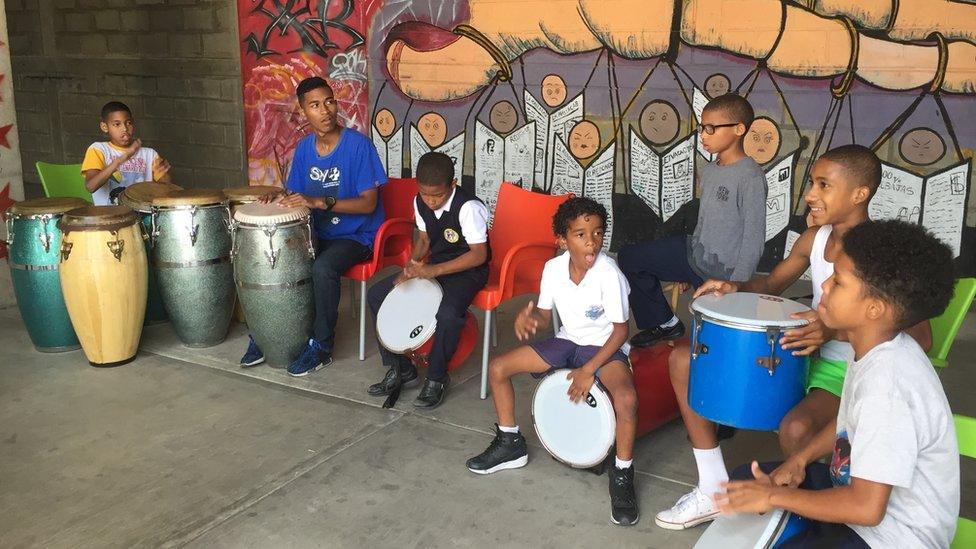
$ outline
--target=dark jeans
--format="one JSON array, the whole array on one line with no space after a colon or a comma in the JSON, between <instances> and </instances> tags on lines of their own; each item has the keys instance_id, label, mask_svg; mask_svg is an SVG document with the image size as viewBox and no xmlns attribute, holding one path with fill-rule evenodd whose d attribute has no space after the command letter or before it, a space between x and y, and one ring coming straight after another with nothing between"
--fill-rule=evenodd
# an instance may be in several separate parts
<instances>
[{"instance_id":1,"label":"dark jeans","mask_svg":"<svg viewBox=\"0 0 976 549\"><path fill-rule=\"evenodd\" d=\"M870 547L855 531L845 524L830 523L810 520L810 528L791 539L777 546L783 548L821 548L859 549ZM805 480L798 488L809 490L820 490L832 488L833 484L830 479L828 465L815 462L807 466ZM745 464L734 469L730 476L730 480L752 480L751 464ZM760 464L760 469L767 474L776 469L783 462L767 462Z\"/></svg>"},{"instance_id":2,"label":"dark jeans","mask_svg":"<svg viewBox=\"0 0 976 549\"><path fill-rule=\"evenodd\" d=\"M313 338L330 354L334 344L334 338L341 292L341 276L354 265L370 258L371 250L358 242L346 239L318 240L317 253L312 269L315 316L313 326Z\"/></svg>"},{"instance_id":3,"label":"dark jeans","mask_svg":"<svg viewBox=\"0 0 976 549\"><path fill-rule=\"evenodd\" d=\"M687 260L686 236L674 236L625 246L619 251L617 261L620 268L625 275L631 287L629 299L638 329L644 330L669 322L674 314L662 290L661 281L685 282L697 287L703 283L702 278L696 274Z\"/></svg>"},{"instance_id":4,"label":"dark jeans","mask_svg":"<svg viewBox=\"0 0 976 549\"><path fill-rule=\"evenodd\" d=\"M436 315L437 322L431 351L428 357L428 365L427 378L433 381L443 381L447 374L447 367L456 350L461 334L466 322L467 311L476 294L485 286L488 276L487 266L472 269L436 278L442 287L443 297ZM367 292L367 301L375 319L381 305L394 286L394 282L399 272L374 284ZM405 356L392 353L380 344L379 348L383 364L391 368L396 360L405 366L411 363Z\"/></svg>"}]
</instances>

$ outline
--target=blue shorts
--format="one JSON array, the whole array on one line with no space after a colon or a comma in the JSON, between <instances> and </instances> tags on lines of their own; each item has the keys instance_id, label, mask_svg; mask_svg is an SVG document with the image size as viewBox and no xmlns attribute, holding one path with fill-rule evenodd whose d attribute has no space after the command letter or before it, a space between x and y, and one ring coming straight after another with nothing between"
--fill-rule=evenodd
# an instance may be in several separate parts
<instances>
[{"instance_id":1,"label":"blue shorts","mask_svg":"<svg viewBox=\"0 0 976 549\"><path fill-rule=\"evenodd\" d=\"M530 374L537 379L541 379L557 369L577 369L586 364L603 347L597 346L580 346L569 340L555 337L546 340L530 343L529 346L551 367L544 372ZM619 348L602 366L615 361L621 361L625 364L629 365L628 357Z\"/></svg>"}]
</instances>

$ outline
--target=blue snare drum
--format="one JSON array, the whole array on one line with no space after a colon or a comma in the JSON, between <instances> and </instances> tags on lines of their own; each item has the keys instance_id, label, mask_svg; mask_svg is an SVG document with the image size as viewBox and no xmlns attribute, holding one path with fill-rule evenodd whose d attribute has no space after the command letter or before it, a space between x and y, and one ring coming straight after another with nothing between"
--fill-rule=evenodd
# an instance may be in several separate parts
<instances>
[{"instance_id":1,"label":"blue snare drum","mask_svg":"<svg viewBox=\"0 0 976 549\"><path fill-rule=\"evenodd\" d=\"M785 330L805 325L807 321L791 318L791 314L811 310L804 305L782 297L745 293L734 293L722 296L706 295L697 298L691 305L694 321L691 345L691 361L688 398L690 407L703 417L717 423L744 429L770 431L778 429L781 420L805 395L806 373L806 359L780 347L779 340Z\"/></svg>"},{"instance_id":2,"label":"blue snare drum","mask_svg":"<svg viewBox=\"0 0 976 549\"><path fill-rule=\"evenodd\" d=\"M810 520L781 509L775 509L765 515L747 514L723 515L713 521L703 533L694 547L696 549L768 549L777 547L796 536L805 532L810 528Z\"/></svg>"}]
</instances>

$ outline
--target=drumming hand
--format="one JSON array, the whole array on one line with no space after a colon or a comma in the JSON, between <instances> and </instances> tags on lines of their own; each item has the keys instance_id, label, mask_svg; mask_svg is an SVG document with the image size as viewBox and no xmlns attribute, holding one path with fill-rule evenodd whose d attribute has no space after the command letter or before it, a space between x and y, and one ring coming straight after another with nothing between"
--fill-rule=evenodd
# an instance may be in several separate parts
<instances>
[{"instance_id":1,"label":"drumming hand","mask_svg":"<svg viewBox=\"0 0 976 549\"><path fill-rule=\"evenodd\" d=\"M833 332L822 323L817 312L812 310L790 315L794 318L806 320L808 324L804 326L785 331L779 342L784 350L799 349L791 353L795 356L808 356L833 337Z\"/></svg>"},{"instance_id":2,"label":"drumming hand","mask_svg":"<svg viewBox=\"0 0 976 549\"><path fill-rule=\"evenodd\" d=\"M696 298L709 293L719 296L726 294L737 292L739 287L737 283L729 281L725 281L713 279L709 279L700 286L698 288L695 292L693 297Z\"/></svg>"},{"instance_id":3,"label":"drumming hand","mask_svg":"<svg viewBox=\"0 0 976 549\"><path fill-rule=\"evenodd\" d=\"M168 173L171 168L171 164L165 159L160 156L157 156L153 163L153 175L156 180L160 179Z\"/></svg>"},{"instance_id":4,"label":"drumming hand","mask_svg":"<svg viewBox=\"0 0 976 549\"><path fill-rule=\"evenodd\" d=\"M435 265L433 266L411 260L404 269L404 273L410 278L418 278L427 279L436 278L437 274Z\"/></svg>"},{"instance_id":5,"label":"drumming hand","mask_svg":"<svg viewBox=\"0 0 976 549\"><path fill-rule=\"evenodd\" d=\"M531 300L524 309L520 312L515 321L515 332L518 339L522 341L526 340L535 335L539 325L539 320L535 312L535 304Z\"/></svg>"},{"instance_id":6,"label":"drumming hand","mask_svg":"<svg viewBox=\"0 0 976 549\"><path fill-rule=\"evenodd\" d=\"M734 481L723 484L726 490L724 494L719 493L714 496L714 501L722 512L727 514L742 513L764 513L769 511L772 507L770 499L774 488L769 476L761 471L757 462L753 460L752 469L755 480L745 481Z\"/></svg>"},{"instance_id":7,"label":"drumming hand","mask_svg":"<svg viewBox=\"0 0 976 549\"><path fill-rule=\"evenodd\" d=\"M281 198L277 203L279 206L286 207L299 207L318 208L320 205L316 204L317 200L299 193L290 193ZM324 209L324 205L322 205L320 209Z\"/></svg>"},{"instance_id":8,"label":"drumming hand","mask_svg":"<svg viewBox=\"0 0 976 549\"><path fill-rule=\"evenodd\" d=\"M594 374L590 372L584 367L570 371L567 375L567 379L571 379L572 383L567 393L572 402L577 403L584 399L589 392L595 380Z\"/></svg>"},{"instance_id":9,"label":"drumming hand","mask_svg":"<svg viewBox=\"0 0 976 549\"><path fill-rule=\"evenodd\" d=\"M798 487L805 479L805 465L803 460L797 459L793 456L785 461L770 474L770 478L773 485L779 486Z\"/></svg>"},{"instance_id":10,"label":"drumming hand","mask_svg":"<svg viewBox=\"0 0 976 549\"><path fill-rule=\"evenodd\" d=\"M269 193L258 197L257 201L262 204L269 204L271 203L280 196L280 193Z\"/></svg>"}]
</instances>

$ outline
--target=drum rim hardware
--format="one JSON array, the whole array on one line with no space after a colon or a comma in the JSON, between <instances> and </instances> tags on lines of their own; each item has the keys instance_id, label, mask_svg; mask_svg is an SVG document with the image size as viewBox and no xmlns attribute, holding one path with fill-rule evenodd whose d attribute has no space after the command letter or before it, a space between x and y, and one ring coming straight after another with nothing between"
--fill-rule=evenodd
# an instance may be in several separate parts
<instances>
[{"instance_id":1,"label":"drum rim hardware","mask_svg":"<svg viewBox=\"0 0 976 549\"><path fill-rule=\"evenodd\" d=\"M773 327L766 328L766 341L770 348L768 357L759 357L756 361L758 366L765 368L770 376L774 375L776 367L780 364L780 360L776 353L776 347L781 331L779 328Z\"/></svg>"},{"instance_id":2,"label":"drum rim hardware","mask_svg":"<svg viewBox=\"0 0 976 549\"><path fill-rule=\"evenodd\" d=\"M70 255L73 245L71 241L62 240L60 251L61 257L61 262L66 262Z\"/></svg>"},{"instance_id":3,"label":"drum rim hardware","mask_svg":"<svg viewBox=\"0 0 976 549\"><path fill-rule=\"evenodd\" d=\"M118 230L114 230L109 232L115 240L106 242L107 246L117 261L121 262L121 257L123 253L125 241L118 236Z\"/></svg>"},{"instance_id":4,"label":"drum rim hardware","mask_svg":"<svg viewBox=\"0 0 976 549\"><path fill-rule=\"evenodd\" d=\"M280 229L288 229L304 225L306 229L307 237L306 241L308 257L313 261L315 258L315 248L313 240L313 229L311 216L310 215L302 219L280 223L262 223L244 222L231 218L229 226L231 235L231 257L236 260L238 253L236 241L237 239L236 233L237 229L258 230L263 231L269 238L269 245L274 256L274 260L269 256L269 252L265 250L265 254L268 259L272 269L274 270L278 255L278 251L274 250L272 237L275 232Z\"/></svg>"},{"instance_id":5,"label":"drum rim hardware","mask_svg":"<svg viewBox=\"0 0 976 549\"><path fill-rule=\"evenodd\" d=\"M28 214L13 214L8 212L4 217L6 232L5 242L10 246L14 245L15 234L13 229L15 220L39 220L43 222L42 227L43 233L38 234L38 237L45 250L45 253L50 253L50 246L54 238L48 230L48 222L53 219L59 218L64 214L56 213Z\"/></svg>"}]
</instances>

